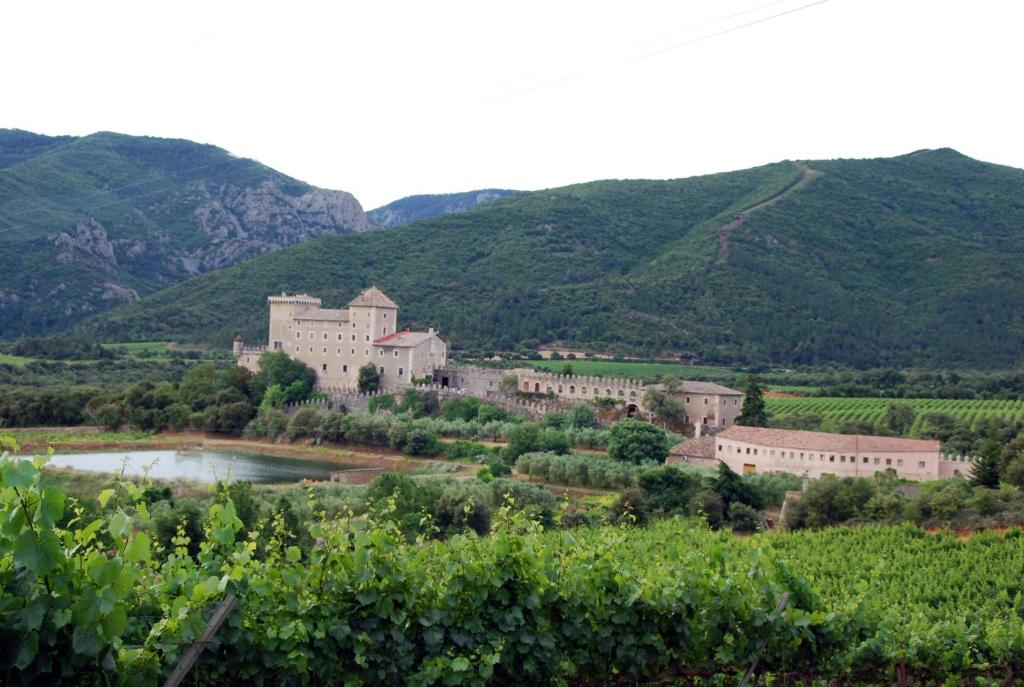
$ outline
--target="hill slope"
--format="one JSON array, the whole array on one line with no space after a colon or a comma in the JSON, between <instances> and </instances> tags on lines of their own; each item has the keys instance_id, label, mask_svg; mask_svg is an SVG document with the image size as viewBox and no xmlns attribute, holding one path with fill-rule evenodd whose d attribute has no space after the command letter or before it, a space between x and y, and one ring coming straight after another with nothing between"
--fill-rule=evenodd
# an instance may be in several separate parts
<instances>
[{"instance_id":1,"label":"hill slope","mask_svg":"<svg viewBox=\"0 0 1024 687\"><path fill-rule=\"evenodd\" d=\"M235 157L221 149L188 141L99 133L83 137L48 137L22 131L0 130L0 331L4 337L40 333L126 301L132 301L195 274L219 268L320 235L364 231L371 226L358 202L348 193L316 189L255 162Z\"/></svg>"},{"instance_id":2,"label":"hill slope","mask_svg":"<svg viewBox=\"0 0 1024 687\"><path fill-rule=\"evenodd\" d=\"M799 363L834 361L856 365L907 365L1004 367L1020 363L1024 351L1024 171L975 161L951 150L935 150L888 159L780 163L744 171L671 181L604 181L517 195L498 203L381 232L322 238L195 279L88 322L83 330L110 339L182 339L225 343L238 332L254 342L265 338L266 295L283 290L314 292L329 306L345 302L361 287L375 282L402 306L402 321L437 325L456 346L510 349L520 343L560 341L568 344L636 351L697 353L706 360Z\"/></svg>"},{"instance_id":3,"label":"hill slope","mask_svg":"<svg viewBox=\"0 0 1024 687\"><path fill-rule=\"evenodd\" d=\"M368 212L369 219L378 226L388 228L418 220L470 210L482 204L518 193L517 191L498 189L485 189L460 193L410 196L397 200Z\"/></svg>"}]
</instances>

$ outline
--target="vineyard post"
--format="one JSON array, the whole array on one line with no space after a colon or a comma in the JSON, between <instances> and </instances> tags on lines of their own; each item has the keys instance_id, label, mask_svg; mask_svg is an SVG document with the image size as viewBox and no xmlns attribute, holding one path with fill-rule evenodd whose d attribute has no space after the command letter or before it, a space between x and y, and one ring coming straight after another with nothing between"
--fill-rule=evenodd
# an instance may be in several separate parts
<instances>
[{"instance_id":1,"label":"vineyard post","mask_svg":"<svg viewBox=\"0 0 1024 687\"><path fill-rule=\"evenodd\" d=\"M759 660L759 655L753 661L746 671L738 687L748 687L757 667ZM775 609L776 613L781 613L785 608L791 593L787 591L781 597ZM767 644L768 640L766 637L760 644L758 648L759 652L763 650Z\"/></svg>"},{"instance_id":2,"label":"vineyard post","mask_svg":"<svg viewBox=\"0 0 1024 687\"><path fill-rule=\"evenodd\" d=\"M192 667L237 603L237 599L234 594L229 594L225 599L221 601L208 622L199 640L196 641L182 657L172 673L165 682L163 687L177 687L185 677Z\"/></svg>"}]
</instances>

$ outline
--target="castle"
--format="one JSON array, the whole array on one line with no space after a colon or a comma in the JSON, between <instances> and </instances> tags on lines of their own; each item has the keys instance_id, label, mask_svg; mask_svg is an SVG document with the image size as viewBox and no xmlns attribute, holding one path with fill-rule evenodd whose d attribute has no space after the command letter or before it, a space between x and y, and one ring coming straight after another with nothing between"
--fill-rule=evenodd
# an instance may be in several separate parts
<instances>
[{"instance_id":1,"label":"castle","mask_svg":"<svg viewBox=\"0 0 1024 687\"><path fill-rule=\"evenodd\" d=\"M412 376L432 378L435 370L447 366L447 344L431 327L427 332L400 331L397 322L398 305L374 286L363 291L343 309L321 308L321 299L305 294L269 296L269 334L267 346L246 346L240 338L235 339L233 351L237 364L256 372L260 356L267 351L282 351L316 370L318 390L356 388L359 368L371 363L378 369L381 387L402 387L412 385Z\"/></svg>"}]
</instances>

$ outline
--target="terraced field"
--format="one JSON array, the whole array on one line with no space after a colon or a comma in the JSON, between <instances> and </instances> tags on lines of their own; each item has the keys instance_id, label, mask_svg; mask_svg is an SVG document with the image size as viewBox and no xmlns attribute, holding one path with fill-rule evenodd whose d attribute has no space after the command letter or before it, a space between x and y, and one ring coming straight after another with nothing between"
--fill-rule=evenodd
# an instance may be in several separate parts
<instances>
[{"instance_id":1,"label":"terraced field","mask_svg":"<svg viewBox=\"0 0 1024 687\"><path fill-rule=\"evenodd\" d=\"M770 397L766 399L767 409L772 416L779 418L796 415L819 414L824 420L837 422L864 421L880 425L884 420L887 407L893 403L905 403L913 407L917 415L911 434L917 433L921 426L923 414L934 412L943 413L968 422L973 426L983 418L995 417L1011 421L1024 421L1024 400L925 399L859 398L831 397L802 397L798 398Z\"/></svg>"}]
</instances>

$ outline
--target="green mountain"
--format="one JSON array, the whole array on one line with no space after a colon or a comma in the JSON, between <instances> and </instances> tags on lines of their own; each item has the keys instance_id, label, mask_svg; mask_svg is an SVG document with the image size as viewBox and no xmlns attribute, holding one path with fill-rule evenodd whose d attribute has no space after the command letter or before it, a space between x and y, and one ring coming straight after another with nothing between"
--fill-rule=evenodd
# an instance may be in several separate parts
<instances>
[{"instance_id":1,"label":"green mountain","mask_svg":"<svg viewBox=\"0 0 1024 687\"><path fill-rule=\"evenodd\" d=\"M146 295L199 273L225 266L318 236L368 230L371 226L358 202L348 193L316 189L248 159L240 159L219 148L187 141L99 133L83 137L50 137L17 130L0 130L0 336L8 338L28 333L38 334Z\"/></svg>"},{"instance_id":2,"label":"green mountain","mask_svg":"<svg viewBox=\"0 0 1024 687\"><path fill-rule=\"evenodd\" d=\"M321 238L190 280L85 323L81 330L108 340L172 339L226 344L237 333L254 342L266 338L266 295L284 290L316 293L328 307L344 304L361 288L375 282L402 306L402 321L437 326L456 347L502 349L553 342L624 351L690 353L709 361L838 362L860 366L893 365L1004 367L1021 364L1024 348L1024 171L980 162L944 148L887 159L783 162L743 171L671 181L603 181L516 195L466 212L429 219L382 232Z\"/></svg>"},{"instance_id":3,"label":"green mountain","mask_svg":"<svg viewBox=\"0 0 1024 687\"><path fill-rule=\"evenodd\" d=\"M418 220L460 212L473 209L480 205L518 193L517 191L501 189L485 189L460 193L408 196L367 212L369 219L378 226L388 228Z\"/></svg>"}]
</instances>

